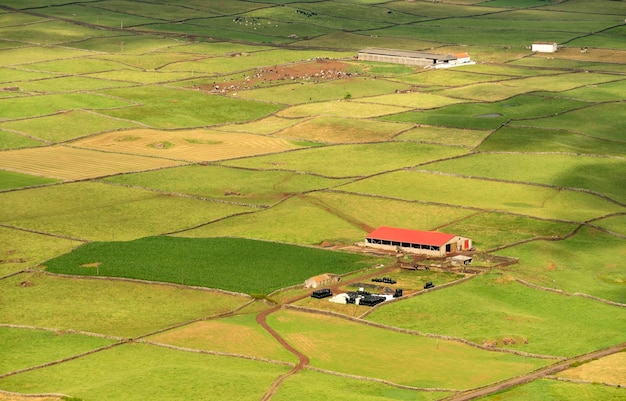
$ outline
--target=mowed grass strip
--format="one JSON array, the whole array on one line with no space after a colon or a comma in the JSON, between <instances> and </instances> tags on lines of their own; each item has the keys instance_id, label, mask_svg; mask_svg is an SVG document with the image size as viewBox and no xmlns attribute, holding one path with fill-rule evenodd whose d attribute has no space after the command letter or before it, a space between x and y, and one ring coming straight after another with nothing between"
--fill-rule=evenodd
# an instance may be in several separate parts
<instances>
[{"instance_id":1,"label":"mowed grass strip","mask_svg":"<svg viewBox=\"0 0 626 401\"><path fill-rule=\"evenodd\" d=\"M105 179L105 181L127 185L158 189L171 192L188 194L231 202L260 205L271 205L281 201L290 196L324 188L333 187L346 182L346 180L324 178L311 175L280 171L258 171L216 166L208 166L194 165L135 174L119 175Z\"/></svg>"},{"instance_id":2,"label":"mowed grass strip","mask_svg":"<svg viewBox=\"0 0 626 401\"><path fill-rule=\"evenodd\" d=\"M482 154L478 153L462 158L434 163L424 167L424 170L436 171L523 182L551 185L563 188L577 188L593 191L613 198L621 202L626 202L626 189L619 185L619 177L626 176L626 164L623 160L600 157L591 157L567 155L489 154Z\"/></svg>"},{"instance_id":3,"label":"mowed grass strip","mask_svg":"<svg viewBox=\"0 0 626 401\"><path fill-rule=\"evenodd\" d=\"M370 144L355 144L319 147L278 154L224 162L224 165L248 168L267 169L275 169L316 174L337 178L363 176L385 171L403 168L434 160L455 156L463 153L468 150L460 148L427 144L392 142Z\"/></svg>"},{"instance_id":4,"label":"mowed grass strip","mask_svg":"<svg viewBox=\"0 0 626 401\"><path fill-rule=\"evenodd\" d=\"M73 142L74 146L92 149L152 157L153 158L166 158L184 160L189 162L222 160L240 157L260 155L285 151L300 148L297 144L285 139L241 133L228 133L203 129L179 130L168 131L147 129L133 129L122 131L116 131L86 138Z\"/></svg>"},{"instance_id":5,"label":"mowed grass strip","mask_svg":"<svg viewBox=\"0 0 626 401\"><path fill-rule=\"evenodd\" d=\"M485 351L456 342L401 333L344 320L336 317L286 310L282 310L268 316L268 321L273 328L280 332L289 343L309 357L311 366L338 372L387 380L399 384L428 388L459 389L471 388L483 385L538 368L547 364L546 360L527 358L509 354ZM403 369L397 369L398 363L403 360L412 362L403 364Z\"/></svg>"},{"instance_id":6,"label":"mowed grass strip","mask_svg":"<svg viewBox=\"0 0 626 401\"><path fill-rule=\"evenodd\" d=\"M3 345L0 349L0 374L7 373L43 364L70 357L111 344L114 340L69 333L48 331L0 327L0 340Z\"/></svg>"},{"instance_id":7,"label":"mowed grass strip","mask_svg":"<svg viewBox=\"0 0 626 401\"><path fill-rule=\"evenodd\" d=\"M258 358L295 363L297 362L297 358L283 347L264 329L256 321L256 314L245 314L220 319L197 322L183 327L145 338L147 341L168 344L185 348L235 354Z\"/></svg>"},{"instance_id":8,"label":"mowed grass strip","mask_svg":"<svg viewBox=\"0 0 626 401\"><path fill-rule=\"evenodd\" d=\"M372 321L419 331L460 337L482 344L547 355L573 356L622 342L626 339L623 329L626 319L626 312L621 308L578 297L570 297L528 288L516 282L509 276L488 275L477 277L458 286L391 304L376 310L366 318Z\"/></svg>"},{"instance_id":9,"label":"mowed grass strip","mask_svg":"<svg viewBox=\"0 0 626 401\"><path fill-rule=\"evenodd\" d=\"M6 324L26 325L52 329L65 330L71 329L115 336L131 337L148 334L177 324L226 312L241 306L249 301L249 297L230 295L221 293L186 289L172 286L115 281L80 279L55 277L36 273L18 275L0 281L3 298L0 308L0 322ZM97 265L83 269L97 271Z\"/></svg>"},{"instance_id":10,"label":"mowed grass strip","mask_svg":"<svg viewBox=\"0 0 626 401\"><path fill-rule=\"evenodd\" d=\"M0 199L4 207L0 209L0 219L4 224L51 234L91 240L126 240L188 228L228 216L253 210L248 207L167 195L156 192L90 182L54 186L0 194Z\"/></svg>"},{"instance_id":11,"label":"mowed grass strip","mask_svg":"<svg viewBox=\"0 0 626 401\"><path fill-rule=\"evenodd\" d=\"M623 238L610 235L591 228L584 228L574 236L562 241L552 242L540 241L521 245L497 252L498 254L519 258L519 264L512 266L510 272L515 276L544 287L561 289L569 293L584 293L612 301L626 304L626 292L624 288L626 281L626 269L621 261L622 256L626 251L626 247Z\"/></svg>"},{"instance_id":12,"label":"mowed grass strip","mask_svg":"<svg viewBox=\"0 0 626 401\"><path fill-rule=\"evenodd\" d=\"M123 277L214 288L251 294L266 294L281 288L301 283L312 276L327 272L340 274L360 269L373 263L372 258L366 256L263 241L257 241L235 238L184 238L164 237L149 237L127 242L100 242L87 244L66 255L45 262L48 271L58 273L86 276L98 275L112 277ZM98 268L85 267L98 262Z\"/></svg>"},{"instance_id":13,"label":"mowed grass strip","mask_svg":"<svg viewBox=\"0 0 626 401\"><path fill-rule=\"evenodd\" d=\"M80 149L64 146L51 146L5 151L0 154L0 168L17 172L63 180L76 180L104 176L118 173L139 171L178 165L183 162L159 158L101 152L85 149Z\"/></svg>"},{"instance_id":14,"label":"mowed grass strip","mask_svg":"<svg viewBox=\"0 0 626 401\"><path fill-rule=\"evenodd\" d=\"M432 401L440 399L453 393L424 391L418 391L395 387L381 383L361 380L308 370L304 370L284 381L272 399L276 401L291 401L299 398L311 400L316 399L339 399L347 401L378 401L386 399L421 401Z\"/></svg>"},{"instance_id":15,"label":"mowed grass strip","mask_svg":"<svg viewBox=\"0 0 626 401\"><path fill-rule=\"evenodd\" d=\"M156 399L164 401L175 401L183 399L205 400L218 399L226 401L259 400L277 377L289 371L292 367L266 363L243 359L179 351L143 344L127 344L107 350L82 358L47 368L0 379L0 386L7 391L37 393L64 393L82 399L99 400L106 399L111 400L144 401L148 399Z\"/></svg>"},{"instance_id":16,"label":"mowed grass strip","mask_svg":"<svg viewBox=\"0 0 626 401\"><path fill-rule=\"evenodd\" d=\"M626 389L593 383L573 383L555 380L543 379L539 379L526 384L508 389L489 396L480 398L481 401L499 401L505 399L508 401L518 401L554 399L569 400L577 400L582 398L595 401L622 401L626 395Z\"/></svg>"},{"instance_id":17,"label":"mowed grass strip","mask_svg":"<svg viewBox=\"0 0 626 401\"><path fill-rule=\"evenodd\" d=\"M345 191L378 196L444 204L526 215L532 217L566 220L582 221L612 213L622 212L623 208L598 196L586 193L528 185L457 177L421 171L408 171L404 170L380 175L345 185L337 188Z\"/></svg>"}]
</instances>

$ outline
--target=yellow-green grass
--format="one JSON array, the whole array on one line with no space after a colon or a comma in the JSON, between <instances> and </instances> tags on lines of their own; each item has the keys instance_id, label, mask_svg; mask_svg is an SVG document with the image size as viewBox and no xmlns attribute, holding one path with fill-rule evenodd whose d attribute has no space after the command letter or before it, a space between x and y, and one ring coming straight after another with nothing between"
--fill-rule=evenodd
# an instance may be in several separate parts
<instances>
[{"instance_id":1,"label":"yellow-green grass","mask_svg":"<svg viewBox=\"0 0 626 401\"><path fill-rule=\"evenodd\" d=\"M59 180L36 176L8 171L0 170L0 191L11 189L33 186L35 186L59 182Z\"/></svg>"},{"instance_id":2,"label":"yellow-green grass","mask_svg":"<svg viewBox=\"0 0 626 401\"><path fill-rule=\"evenodd\" d=\"M291 15L296 12L298 5L292 6L267 8L257 11L249 13L248 15L257 15L274 19L283 20L296 20L309 21L324 25L328 23L324 21L329 17L336 18L341 20L354 20L356 15L360 21L361 19L363 29L367 29L368 23L375 22L382 22L385 26L391 23L406 23L417 20L416 16L407 13L397 12L386 12L390 10L378 7L371 7L372 2L354 1L347 2L312 2L306 5L306 11L310 11L316 14L308 16L301 14ZM337 27L348 31L352 30L350 25L350 21L347 21L348 25L344 27Z\"/></svg>"},{"instance_id":3,"label":"yellow-green grass","mask_svg":"<svg viewBox=\"0 0 626 401\"><path fill-rule=\"evenodd\" d=\"M428 109L437 108L461 102L462 100L441 96L432 93L414 92L409 93L403 93L391 94L361 98L354 100L358 102L400 106L409 108L420 109Z\"/></svg>"},{"instance_id":4,"label":"yellow-green grass","mask_svg":"<svg viewBox=\"0 0 626 401\"><path fill-rule=\"evenodd\" d=\"M548 96L539 96L523 94L494 103L471 103L455 104L431 110L419 111L412 111L384 117L383 120L391 121L406 122L462 128L467 129L496 129L511 119L549 116L588 105L588 103L572 99L555 99Z\"/></svg>"},{"instance_id":5,"label":"yellow-green grass","mask_svg":"<svg viewBox=\"0 0 626 401\"><path fill-rule=\"evenodd\" d=\"M456 66L453 70L461 72L467 72L475 74L487 74L493 76L498 77L502 80L525 77L549 75L562 73L561 71L555 70L526 68L505 63L487 63L485 62L472 65L464 65ZM444 50L448 53L455 53L468 52L472 58L476 55L478 57L483 57L494 49L487 49L473 46L469 47L463 46L459 47L455 46L446 46L439 49Z\"/></svg>"},{"instance_id":6,"label":"yellow-green grass","mask_svg":"<svg viewBox=\"0 0 626 401\"><path fill-rule=\"evenodd\" d=\"M589 101L601 102L604 101L613 101L620 98L626 90L626 80L620 80L596 85L591 85L562 92L556 96L561 96L582 99Z\"/></svg>"},{"instance_id":7,"label":"yellow-green grass","mask_svg":"<svg viewBox=\"0 0 626 401\"><path fill-rule=\"evenodd\" d=\"M595 105L563 113L548 118L511 122L512 125L530 126L534 127L554 129L568 130L579 133L584 133L599 138L612 141L617 141L616 146L621 144L618 142L623 142L623 133L626 128L626 123L623 119L615 118L615 116L622 115L626 112L626 105L622 102L614 102Z\"/></svg>"},{"instance_id":8,"label":"yellow-green grass","mask_svg":"<svg viewBox=\"0 0 626 401\"><path fill-rule=\"evenodd\" d=\"M225 55L221 57L212 57L201 60L175 63L165 66L159 70L165 72L188 71L193 71L197 73L222 75L247 70L264 66L274 66L310 60L316 58L330 58L332 59L353 56L353 53L324 50L296 50L274 49L269 50L262 46L261 51L246 53L238 57L233 57L230 55Z\"/></svg>"},{"instance_id":9,"label":"yellow-green grass","mask_svg":"<svg viewBox=\"0 0 626 401\"><path fill-rule=\"evenodd\" d=\"M492 82L505 80L508 78L497 75L491 75L480 70L480 66L472 68L468 66L462 70L457 68L439 69L432 69L414 74L396 78L401 81L409 83L413 85L426 86L449 87L453 87L484 82Z\"/></svg>"},{"instance_id":10,"label":"yellow-green grass","mask_svg":"<svg viewBox=\"0 0 626 401\"><path fill-rule=\"evenodd\" d=\"M53 7L44 7L39 10L40 14L48 15L53 18L62 18L74 22L92 24L103 27L112 28L116 28L131 27L135 25L140 25L152 23L157 20L144 17L135 13L126 13L110 11L100 7L94 8L80 4L66 4Z\"/></svg>"},{"instance_id":11,"label":"yellow-green grass","mask_svg":"<svg viewBox=\"0 0 626 401\"><path fill-rule=\"evenodd\" d=\"M3 296L3 301L0 305L0 323L7 324L25 325L62 330L77 330L116 336L132 337L149 334L174 325L231 311L249 301L249 297L230 295L216 292L200 291L165 285L101 280L53 277L38 273L17 275L0 281L0 286Z\"/></svg>"},{"instance_id":12,"label":"yellow-green grass","mask_svg":"<svg viewBox=\"0 0 626 401\"><path fill-rule=\"evenodd\" d=\"M122 87L130 85L126 82L117 81L87 77L69 76L71 77L59 77L23 82L20 83L20 89L30 93L38 94L39 93L54 93L80 91L93 91L103 89Z\"/></svg>"},{"instance_id":13,"label":"yellow-green grass","mask_svg":"<svg viewBox=\"0 0 626 401\"><path fill-rule=\"evenodd\" d=\"M436 143L446 145L451 145L471 147L477 146L491 131L449 128L430 126L418 126L403 133L395 138L398 140Z\"/></svg>"},{"instance_id":14,"label":"yellow-green grass","mask_svg":"<svg viewBox=\"0 0 626 401\"><path fill-rule=\"evenodd\" d=\"M606 71L620 73L626 72L626 66L622 63L607 63L591 61L586 61L572 60L568 58L564 59L556 58L548 58L542 55L535 55L533 56L511 61L511 65L534 68L533 67L557 69L584 70L595 71Z\"/></svg>"},{"instance_id":15,"label":"yellow-green grass","mask_svg":"<svg viewBox=\"0 0 626 401\"><path fill-rule=\"evenodd\" d=\"M27 64L52 60L65 59L70 59L84 56L89 54L84 51L68 48L63 48L40 46L33 45L32 47L21 47L14 49L7 49L2 51L3 61L0 63L5 66L16 66L22 64Z\"/></svg>"},{"instance_id":16,"label":"yellow-green grass","mask_svg":"<svg viewBox=\"0 0 626 401\"><path fill-rule=\"evenodd\" d=\"M623 160L600 157L594 157L567 155L497 154L484 154L478 153L462 158L434 163L423 167L424 170L437 171L441 172L522 182L552 185L562 188L575 188L593 191L612 198L621 202L626 202L626 188L619 184L619 177L626 176L626 164Z\"/></svg>"},{"instance_id":17,"label":"yellow-green grass","mask_svg":"<svg viewBox=\"0 0 626 401\"><path fill-rule=\"evenodd\" d=\"M251 122L218 126L214 128L216 130L230 132L237 132L250 133L260 135L268 135L282 130L299 123L302 119L290 118L291 119L284 118L274 115L270 115L270 116Z\"/></svg>"},{"instance_id":18,"label":"yellow-green grass","mask_svg":"<svg viewBox=\"0 0 626 401\"><path fill-rule=\"evenodd\" d=\"M621 261L626 253L626 247L623 238L614 236L589 228L584 228L574 236L562 241L552 242L546 241L534 242L513 247L498 252L498 254L519 258L519 263L510 267L511 274L530 282L546 287L560 289L570 293L583 293L613 301L626 304L626 269Z\"/></svg>"},{"instance_id":19,"label":"yellow-green grass","mask_svg":"<svg viewBox=\"0 0 626 401\"><path fill-rule=\"evenodd\" d=\"M59 142L96 133L121 129L138 127L138 124L127 121L117 120L95 113L77 110L35 118L1 122L0 127L11 130L21 132L31 137L39 138L49 142Z\"/></svg>"},{"instance_id":20,"label":"yellow-green grass","mask_svg":"<svg viewBox=\"0 0 626 401\"><path fill-rule=\"evenodd\" d=\"M107 37L100 34L94 35L95 37L80 41L73 42L65 44L68 48L77 48L92 51L119 54L147 54L160 49L167 49L173 46L177 46L181 44L180 40L146 34L133 34L129 32L117 32L113 35ZM88 53L82 52L94 57L94 53ZM125 68L132 68L128 66Z\"/></svg>"},{"instance_id":21,"label":"yellow-green grass","mask_svg":"<svg viewBox=\"0 0 626 401\"><path fill-rule=\"evenodd\" d=\"M157 49L156 52L181 53L179 54L194 55L204 58L208 55L212 57L219 56L230 56L237 53L249 53L269 50L272 48L258 45L252 45L240 43L224 42L212 42L190 41L184 42L178 41L177 45L161 49Z\"/></svg>"},{"instance_id":22,"label":"yellow-green grass","mask_svg":"<svg viewBox=\"0 0 626 401\"><path fill-rule=\"evenodd\" d=\"M561 237L569 234L575 230L577 226L573 224L560 223L526 217L497 213L481 213L466 218L459 221L455 221L441 228L442 231L455 233L472 238L472 245L483 251L536 238L552 238Z\"/></svg>"},{"instance_id":23,"label":"yellow-green grass","mask_svg":"<svg viewBox=\"0 0 626 401\"><path fill-rule=\"evenodd\" d=\"M34 23L41 22L45 20L43 17L26 14L15 12L3 11L0 15L0 26L4 27L17 25Z\"/></svg>"},{"instance_id":24,"label":"yellow-green grass","mask_svg":"<svg viewBox=\"0 0 626 401\"><path fill-rule=\"evenodd\" d=\"M312 148L284 153L230 161L223 163L227 165L249 168L266 169L277 169L318 174L335 178L361 176L412 166L430 161L458 155L464 153L466 149L428 144L391 142L370 144L356 144L340 145Z\"/></svg>"},{"instance_id":25,"label":"yellow-green grass","mask_svg":"<svg viewBox=\"0 0 626 401\"><path fill-rule=\"evenodd\" d=\"M592 194L527 185L457 177L430 173L423 171L400 171L380 175L342 186L338 188L347 191L395 198L461 206L526 215L533 217L564 220L582 221L612 213L621 212L624 208Z\"/></svg>"},{"instance_id":26,"label":"yellow-green grass","mask_svg":"<svg viewBox=\"0 0 626 401\"><path fill-rule=\"evenodd\" d=\"M346 180L336 180L313 176L281 171L255 171L215 166L195 166L167 169L144 173L123 175L107 178L106 181L127 185L158 189L163 191L187 194L230 202L263 205L271 205L279 202L290 196L307 192L336 186L346 182Z\"/></svg>"},{"instance_id":27,"label":"yellow-green grass","mask_svg":"<svg viewBox=\"0 0 626 401\"><path fill-rule=\"evenodd\" d=\"M626 40L624 40L624 36L625 32L622 26L614 27L597 34L582 38L578 38L568 43L569 46L577 46L599 48L614 49L624 52L626 49Z\"/></svg>"},{"instance_id":28,"label":"yellow-green grass","mask_svg":"<svg viewBox=\"0 0 626 401\"><path fill-rule=\"evenodd\" d=\"M313 38L301 40L292 45L305 46L308 48L335 49L342 49L356 51L368 47L381 47L411 50L420 49L426 49L438 45L436 42L424 41L419 38L389 38L382 36L373 36L366 33L334 31L330 33Z\"/></svg>"},{"instance_id":29,"label":"yellow-green grass","mask_svg":"<svg viewBox=\"0 0 626 401\"><path fill-rule=\"evenodd\" d=\"M212 96L200 92L152 86L144 86L140 87L116 89L103 91L107 95L125 99L130 103L135 103L133 107L101 111L105 114L118 118L133 120L158 128L174 128L197 127L218 124L248 121L263 117L277 111L280 107L272 104L227 98L222 96Z\"/></svg>"},{"instance_id":30,"label":"yellow-green grass","mask_svg":"<svg viewBox=\"0 0 626 401\"><path fill-rule=\"evenodd\" d=\"M454 16L459 17L478 15L488 12L504 11L503 9L493 8L488 8L481 6L474 6L471 4L484 3L480 1L470 0L465 0L459 1L455 0L454 3L432 4L431 3L417 4L413 2L394 2L386 6L402 12L414 14L431 18L450 17Z\"/></svg>"},{"instance_id":31,"label":"yellow-green grass","mask_svg":"<svg viewBox=\"0 0 626 401\"><path fill-rule=\"evenodd\" d=\"M626 215L617 216L592 222L593 224L607 229L611 231L622 235L626 235Z\"/></svg>"},{"instance_id":32,"label":"yellow-green grass","mask_svg":"<svg viewBox=\"0 0 626 401\"><path fill-rule=\"evenodd\" d=\"M346 98L358 99L359 98L379 95L393 93L398 90L405 90L409 88L406 84L380 79L376 79L360 77L355 78L335 80L326 82L322 82L314 84L310 82L294 83L248 91L238 92L237 97L256 100L273 99L284 104L296 104L334 100L338 100Z\"/></svg>"},{"instance_id":33,"label":"yellow-green grass","mask_svg":"<svg viewBox=\"0 0 626 401\"><path fill-rule=\"evenodd\" d=\"M80 58L80 63L75 58L46 61L28 65L29 70L41 71L42 72L37 74L43 74L44 71L48 77L53 74L57 75L74 74L85 74L105 71L116 70L133 71L132 67L108 60L102 60L92 56L88 57L86 56Z\"/></svg>"},{"instance_id":34,"label":"yellow-green grass","mask_svg":"<svg viewBox=\"0 0 626 401\"><path fill-rule=\"evenodd\" d=\"M121 87L126 86L122 83L155 84L173 82L192 78L195 74L191 71L187 72L173 72L147 71L135 71L123 70L119 70L95 73L90 76L96 78L111 82L110 86L114 85L111 83L118 83L117 87Z\"/></svg>"},{"instance_id":35,"label":"yellow-green grass","mask_svg":"<svg viewBox=\"0 0 626 401\"><path fill-rule=\"evenodd\" d=\"M56 332L48 331L0 327L0 340L3 345L0 349L0 375L70 357L108 345L114 342L113 340L76 334L71 334L60 331Z\"/></svg>"},{"instance_id":36,"label":"yellow-green grass","mask_svg":"<svg viewBox=\"0 0 626 401\"><path fill-rule=\"evenodd\" d=\"M615 4L612 2L589 2L581 0L576 0L578 1L567 2L563 4L559 3L545 5L545 10L556 11L567 11L584 12L613 15L620 15L623 10L623 4Z\"/></svg>"},{"instance_id":37,"label":"yellow-green grass","mask_svg":"<svg viewBox=\"0 0 626 401\"><path fill-rule=\"evenodd\" d=\"M146 157L103 152L85 149L80 149L64 146L51 146L4 151L0 155L0 168L12 171L64 180L73 180L91 178L126 172L140 171L178 165L183 162L153 157Z\"/></svg>"},{"instance_id":38,"label":"yellow-green grass","mask_svg":"<svg viewBox=\"0 0 626 401\"><path fill-rule=\"evenodd\" d=\"M0 150L5 150L35 146L43 145L43 143L22 135L17 134L12 132L8 132L0 129Z\"/></svg>"},{"instance_id":39,"label":"yellow-green grass","mask_svg":"<svg viewBox=\"0 0 626 401\"><path fill-rule=\"evenodd\" d=\"M5 224L46 233L92 240L126 240L194 227L206 222L253 210L252 208L223 203L206 201L185 197L171 196L155 192L99 183L83 182L4 193L0 194L3 206L0 212L0 220Z\"/></svg>"},{"instance_id":40,"label":"yellow-green grass","mask_svg":"<svg viewBox=\"0 0 626 401\"><path fill-rule=\"evenodd\" d=\"M481 276L457 286L383 306L370 314L367 319L376 322L428 333L434 333L464 338L479 344L492 344L500 347L547 355L574 356L623 342L626 338L623 328L626 321L626 310L579 297L570 297L530 288L516 282L510 276L494 275Z\"/></svg>"},{"instance_id":41,"label":"yellow-green grass","mask_svg":"<svg viewBox=\"0 0 626 401\"><path fill-rule=\"evenodd\" d=\"M585 384L573 383L561 381L544 379L539 379L523 385L499 392L489 396L478 398L481 401L516 401L563 400L568 400L611 401L622 401L626 395L626 389L602 385L593 383Z\"/></svg>"},{"instance_id":42,"label":"yellow-green grass","mask_svg":"<svg viewBox=\"0 0 626 401\"><path fill-rule=\"evenodd\" d=\"M578 366L572 368L557 374L557 377L573 380L579 380L588 382L610 384L623 387L626 386L626 352L621 352L616 354L610 355L594 361Z\"/></svg>"},{"instance_id":43,"label":"yellow-green grass","mask_svg":"<svg viewBox=\"0 0 626 401\"><path fill-rule=\"evenodd\" d=\"M362 240L367 233L363 228L356 226L350 221L346 221L342 218L321 208L318 204L310 202L307 197L301 197L292 198L272 208L258 211L253 214L231 217L226 220L217 221L205 226L186 231L178 235L186 237L198 237L203 238L229 236L307 245L318 245L324 242L336 244L350 244L355 241Z\"/></svg>"},{"instance_id":44,"label":"yellow-green grass","mask_svg":"<svg viewBox=\"0 0 626 401\"><path fill-rule=\"evenodd\" d=\"M443 95L447 96L488 101L501 100L516 94L526 93L534 91L544 91L557 92L576 88L588 85L598 84L615 80L620 76L606 74L577 72L555 75L523 78L512 80L503 81L498 83L485 83L466 86L466 87L447 89L440 92Z\"/></svg>"},{"instance_id":45,"label":"yellow-green grass","mask_svg":"<svg viewBox=\"0 0 626 401\"><path fill-rule=\"evenodd\" d=\"M6 40L11 40L28 42L40 45L55 45L73 41L78 41L95 36L109 36L114 35L114 33L76 25L69 22L50 20L25 26L16 26L0 28L0 35Z\"/></svg>"},{"instance_id":46,"label":"yellow-green grass","mask_svg":"<svg viewBox=\"0 0 626 401\"><path fill-rule=\"evenodd\" d=\"M366 98L360 98L359 102L351 101L339 101L317 102L293 106L282 110L277 113L278 117L293 118L315 116L319 115L340 117L351 116L355 118L365 118L374 117L397 113L408 110L407 107L393 105L377 104L370 104L360 103Z\"/></svg>"},{"instance_id":47,"label":"yellow-green grass","mask_svg":"<svg viewBox=\"0 0 626 401\"><path fill-rule=\"evenodd\" d=\"M622 157L626 152L626 143L619 140L609 140L602 138L591 137L583 132L574 130L566 130L554 128L540 128L529 126L504 126L487 138L479 147L479 151L512 152L549 152L593 156L609 156ZM537 120L528 120L520 123L537 124ZM585 129L582 125L580 128Z\"/></svg>"},{"instance_id":48,"label":"yellow-green grass","mask_svg":"<svg viewBox=\"0 0 626 401\"><path fill-rule=\"evenodd\" d=\"M192 129L167 131L148 129L132 129L123 131L115 131L89 137L73 142L74 146L102 151L123 153L150 157L150 159L159 160L163 158L182 160L193 162L221 160L274 153L300 148L300 146L285 139L241 133L233 133L216 131L204 129Z\"/></svg>"},{"instance_id":49,"label":"yellow-green grass","mask_svg":"<svg viewBox=\"0 0 626 401\"><path fill-rule=\"evenodd\" d=\"M167 344L186 348L241 355L257 358L296 363L298 359L283 347L264 329L255 321L256 314L246 314L218 319L198 322L146 338L148 341Z\"/></svg>"},{"instance_id":50,"label":"yellow-green grass","mask_svg":"<svg viewBox=\"0 0 626 401\"><path fill-rule=\"evenodd\" d=\"M529 371L545 365L548 361L502 353L485 351L456 342L401 333L341 319L334 317L287 310L282 310L268 316L268 321L289 343L309 357L311 366L337 372L387 380L399 384L426 388L465 389L480 386ZM398 361L411 361L402 365L402 369L398 369Z\"/></svg>"},{"instance_id":51,"label":"yellow-green grass","mask_svg":"<svg viewBox=\"0 0 626 401\"><path fill-rule=\"evenodd\" d=\"M361 380L318 372L311 370L306 370L290 377L282 383L271 400L280 401L291 401L295 399L305 399L309 400L318 399L328 400L333 399L340 399L346 401L369 401L392 400L435 401L451 394L444 392L419 391L390 386L382 383Z\"/></svg>"},{"instance_id":52,"label":"yellow-green grass","mask_svg":"<svg viewBox=\"0 0 626 401\"><path fill-rule=\"evenodd\" d=\"M114 98L94 93L87 93L76 92L72 93L53 94L26 96L0 99L0 110L2 114L0 121L23 118L41 116L78 109L89 110L109 109L129 106L130 103L118 98Z\"/></svg>"},{"instance_id":53,"label":"yellow-green grass","mask_svg":"<svg viewBox=\"0 0 626 401\"><path fill-rule=\"evenodd\" d=\"M373 121L367 121L358 119L331 117L315 117L308 120L280 131L275 136L291 139L295 139L327 143L350 143L373 142L384 141L392 139L397 133L409 129L412 125Z\"/></svg>"},{"instance_id":54,"label":"yellow-green grass","mask_svg":"<svg viewBox=\"0 0 626 401\"><path fill-rule=\"evenodd\" d=\"M75 246L80 245L75 242L66 239L2 227L0 227L0 276L4 276L11 273L34 267L46 260L64 253L71 251Z\"/></svg>"},{"instance_id":55,"label":"yellow-green grass","mask_svg":"<svg viewBox=\"0 0 626 401\"><path fill-rule=\"evenodd\" d=\"M111 0L97 5L96 10L104 9L111 10L127 14L139 15L160 20L181 20L191 18L196 18L200 15L212 15L208 10L204 11L200 14L200 10L196 8L180 7L174 4L157 3L159 4L142 3L120 0Z\"/></svg>"},{"instance_id":56,"label":"yellow-green grass","mask_svg":"<svg viewBox=\"0 0 626 401\"><path fill-rule=\"evenodd\" d=\"M288 372L292 367L236 358L178 351L145 344L127 344L51 367L0 379L0 385L4 390L25 393L61 393L82 399L103 401L108 400L144 401L148 399L167 401L174 401L183 399L236 401L243 400L259 400L277 377Z\"/></svg>"},{"instance_id":57,"label":"yellow-green grass","mask_svg":"<svg viewBox=\"0 0 626 401\"><path fill-rule=\"evenodd\" d=\"M1 67L0 70L1 73L0 82L4 85L8 87L9 85L19 87L21 81L33 80L52 77L57 76L52 74L43 72L25 71L18 69Z\"/></svg>"}]
</instances>

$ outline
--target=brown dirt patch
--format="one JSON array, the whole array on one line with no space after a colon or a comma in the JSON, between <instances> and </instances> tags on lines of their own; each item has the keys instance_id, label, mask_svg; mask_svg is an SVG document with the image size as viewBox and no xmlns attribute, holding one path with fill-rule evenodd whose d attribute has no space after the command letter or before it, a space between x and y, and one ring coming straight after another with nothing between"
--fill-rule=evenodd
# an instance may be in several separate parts
<instances>
[{"instance_id":1,"label":"brown dirt patch","mask_svg":"<svg viewBox=\"0 0 626 401\"><path fill-rule=\"evenodd\" d=\"M94 263L89 263L80 265L80 267L93 268L99 267L102 263L100 262L92 262Z\"/></svg>"},{"instance_id":2,"label":"brown dirt patch","mask_svg":"<svg viewBox=\"0 0 626 401\"><path fill-rule=\"evenodd\" d=\"M318 82L349 78L352 74L348 71L348 64L340 61L323 59L318 59L314 61L275 66L261 68L257 69L253 72L244 73L241 80L225 82L216 82L198 86L199 89L215 93L231 93L243 90L248 90L257 88L261 86L267 86L279 84L286 82L303 81Z\"/></svg>"},{"instance_id":3,"label":"brown dirt patch","mask_svg":"<svg viewBox=\"0 0 626 401\"><path fill-rule=\"evenodd\" d=\"M38 397L28 396L12 395L0 393L0 401L58 401L62 399L61 397Z\"/></svg>"}]
</instances>

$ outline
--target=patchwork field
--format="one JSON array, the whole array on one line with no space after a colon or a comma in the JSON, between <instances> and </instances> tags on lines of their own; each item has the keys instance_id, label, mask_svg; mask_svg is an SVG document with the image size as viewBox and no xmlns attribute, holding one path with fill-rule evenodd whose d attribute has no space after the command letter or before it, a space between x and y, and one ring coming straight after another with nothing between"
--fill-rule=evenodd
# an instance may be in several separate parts
<instances>
[{"instance_id":1,"label":"patchwork field","mask_svg":"<svg viewBox=\"0 0 626 401\"><path fill-rule=\"evenodd\" d=\"M380 0L126 1L3 0L0 5L0 401L204 400L280 400L307 399L452 401L476 397L485 400L625 400L626 271L622 262L626 253L625 132L626 52L623 0L524 0L384 1ZM379 225L439 231L472 238L471 263L460 267L440 258L374 250L358 245ZM420 66L358 60L357 51L369 47L429 52L444 56L468 53L474 64ZM335 293L363 290L391 294L403 288L403 297L372 307L313 298L302 282L321 273L340 274L340 281L320 284ZM532 42L556 42L556 53L532 52Z\"/></svg>"}]
</instances>

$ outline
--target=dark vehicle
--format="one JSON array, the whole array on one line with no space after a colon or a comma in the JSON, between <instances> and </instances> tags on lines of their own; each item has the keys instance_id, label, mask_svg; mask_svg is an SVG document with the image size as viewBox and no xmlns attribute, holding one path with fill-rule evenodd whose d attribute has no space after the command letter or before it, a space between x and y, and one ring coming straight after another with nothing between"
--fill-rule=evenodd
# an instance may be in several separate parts
<instances>
[{"instance_id":1,"label":"dark vehicle","mask_svg":"<svg viewBox=\"0 0 626 401\"><path fill-rule=\"evenodd\" d=\"M424 285L424 289L428 289L436 287L435 286L432 282L428 282Z\"/></svg>"}]
</instances>

